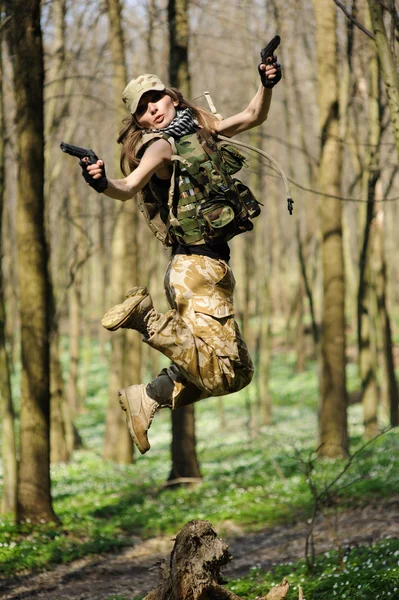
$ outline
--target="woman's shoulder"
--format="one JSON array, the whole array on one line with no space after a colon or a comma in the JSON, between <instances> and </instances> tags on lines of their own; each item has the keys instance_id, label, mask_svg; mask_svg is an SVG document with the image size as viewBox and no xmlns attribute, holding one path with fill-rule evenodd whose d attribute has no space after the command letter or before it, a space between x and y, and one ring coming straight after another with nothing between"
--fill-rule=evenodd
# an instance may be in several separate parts
<instances>
[{"instance_id":1,"label":"woman's shoulder","mask_svg":"<svg viewBox=\"0 0 399 600\"><path fill-rule=\"evenodd\" d=\"M173 150L174 144L173 138L164 133L160 132L149 132L143 134L141 140L138 142L136 154L140 159L144 154L147 151L151 148L151 152L161 152L170 146Z\"/></svg>"}]
</instances>

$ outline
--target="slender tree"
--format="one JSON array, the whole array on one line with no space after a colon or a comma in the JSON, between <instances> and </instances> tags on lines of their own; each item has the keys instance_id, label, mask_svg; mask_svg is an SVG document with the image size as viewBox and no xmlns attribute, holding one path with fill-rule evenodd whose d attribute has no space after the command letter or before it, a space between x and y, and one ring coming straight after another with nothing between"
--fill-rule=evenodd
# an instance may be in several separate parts
<instances>
[{"instance_id":1,"label":"slender tree","mask_svg":"<svg viewBox=\"0 0 399 600\"><path fill-rule=\"evenodd\" d=\"M387 266L384 246L386 230L385 215L383 204L377 204L376 209L376 215L374 223L373 248L373 281L375 289L378 318L382 341L382 358L383 372L384 392L383 405L391 426L399 426L399 391L398 384L395 375L393 352L393 340L391 320L388 308L387 291L388 284L387 277ZM378 200L382 201L381 179L376 183L376 196Z\"/></svg>"},{"instance_id":2,"label":"slender tree","mask_svg":"<svg viewBox=\"0 0 399 600\"><path fill-rule=\"evenodd\" d=\"M156 4L155 0L148 0L147 5L147 13L148 23L146 35L147 59L148 68L147 69L148 72L152 72L153 67L154 63L154 27L156 12Z\"/></svg>"},{"instance_id":3,"label":"slender tree","mask_svg":"<svg viewBox=\"0 0 399 600\"><path fill-rule=\"evenodd\" d=\"M86 252L85 253L86 239L84 225L81 210L80 198L79 198L76 179L72 179L70 184L68 198L68 215L71 226L70 230L69 241L71 245L69 271L72 275L72 280L68 292L69 334L69 360L68 383L68 402L74 417L75 418L81 408L82 401L79 390L78 380L81 352L81 346L82 314L83 310L82 301L83 273L81 267L85 260Z\"/></svg>"},{"instance_id":4,"label":"slender tree","mask_svg":"<svg viewBox=\"0 0 399 600\"><path fill-rule=\"evenodd\" d=\"M10 376L10 363L6 345L6 334L5 321L6 315L5 308L3 274L0 267L0 396L2 431L3 488L3 492L0 513L16 513L17 487L17 469L15 423L15 416L12 398ZM3 84L3 62L1 38L0 39L0 266L2 262L3 255L2 232L2 227L4 207L5 174L5 156L6 134L4 111ZM0 1L0 25L3 25L4 3Z\"/></svg>"},{"instance_id":5,"label":"slender tree","mask_svg":"<svg viewBox=\"0 0 399 600\"><path fill-rule=\"evenodd\" d=\"M319 270L318 260L313 261L309 260L313 252L313 247L318 244L320 233L318 210L315 210L314 198L308 197L308 201L303 202L301 209L302 219L297 217L296 232L298 256L302 280L302 288L306 296L309 308L313 345L313 357L319 356L319 329L316 312L316 292L311 273L313 266L314 273ZM312 155L309 144L309 128L307 122L307 111L308 94L303 90L301 74L297 68L293 68L290 63L289 84L292 89L289 97L295 99L294 105L290 110L296 112L297 116L295 120L297 137L300 141L305 163L304 166L311 188L317 187L316 181L317 161ZM295 56L297 45L297 40L303 36L303 30L301 20L294 18L294 32L285 36L284 45L288 45L290 56ZM294 171L297 165L294 149L293 152ZM281 22L285 23L285 19Z\"/></svg>"},{"instance_id":6,"label":"slender tree","mask_svg":"<svg viewBox=\"0 0 399 600\"><path fill-rule=\"evenodd\" d=\"M196 453L195 420L194 404L172 411L172 467L169 477L170 481L182 478L197 478L201 476L200 469ZM188 51L189 29L187 9L189 0L168 0L169 37L170 45L169 68L169 77L171 85L180 89L186 97L190 97L190 77L188 65Z\"/></svg>"},{"instance_id":7,"label":"slender tree","mask_svg":"<svg viewBox=\"0 0 399 600\"><path fill-rule=\"evenodd\" d=\"M65 421L70 412L65 410L65 405L68 401L66 395L60 358L58 313L56 303L56 294L53 292L51 299L51 327L50 360L51 422L50 426L51 462L64 462L68 460L72 451L67 442L67 431L72 429L72 424ZM46 73L47 88L50 94L45 106L45 134L46 140L51 140L57 131L60 117L59 97L62 97L65 89L65 81L62 76L65 68L65 30L66 0L53 0L52 5L53 40L50 52L49 66ZM50 266L54 261L54 255L51 251L51 232L49 215L51 203L51 191L52 183L51 172L53 164L51 143L47 143L45 150L45 193L47 236L48 243L50 250ZM56 269L50 267L50 276Z\"/></svg>"},{"instance_id":8,"label":"slender tree","mask_svg":"<svg viewBox=\"0 0 399 600\"><path fill-rule=\"evenodd\" d=\"M368 0L368 4L370 9L371 21L376 43L378 54L382 69L382 76L384 81L387 94L394 137L397 153L399 159L399 75L395 61L387 35L383 17L383 3L379 0Z\"/></svg>"},{"instance_id":9,"label":"slender tree","mask_svg":"<svg viewBox=\"0 0 399 600\"><path fill-rule=\"evenodd\" d=\"M56 519L52 506L49 469L50 461L49 426L50 417L49 334L49 311L50 289L47 267L47 252L44 227L44 146L43 92L44 74L40 0L5 0L6 13L11 19L7 32L9 50L12 57L15 95L18 174L17 229L19 293L21 332L21 362L22 366L20 432L20 460L17 505L17 520L28 518L32 521L47 521Z\"/></svg>"},{"instance_id":10,"label":"slender tree","mask_svg":"<svg viewBox=\"0 0 399 600\"><path fill-rule=\"evenodd\" d=\"M189 0L168 0L169 47L169 75L170 83L179 87L185 94L189 95L191 90L191 79L189 70L188 55L189 33L188 6Z\"/></svg>"},{"instance_id":11,"label":"slender tree","mask_svg":"<svg viewBox=\"0 0 399 600\"><path fill-rule=\"evenodd\" d=\"M272 421L272 401L270 391L271 353L271 324L272 320L270 296L270 268L265 260L267 254L268 238L266 234L267 221L265 211L260 217L260 222L256 224L255 253L255 287L256 307L255 312L260 324L257 328L255 345L256 349L255 356L255 379L257 403L257 420L260 425L270 425ZM254 178L254 191L260 196L263 187L264 173L262 160L258 160ZM263 150L263 135L258 127L256 145Z\"/></svg>"},{"instance_id":12,"label":"slender tree","mask_svg":"<svg viewBox=\"0 0 399 600\"><path fill-rule=\"evenodd\" d=\"M399 404L399 391L395 375L394 362L392 350L392 334L386 296L386 283L387 277L384 253L384 246L382 242L382 235L384 224L382 210L379 208L376 224L377 248L379 255L377 262L376 282L378 310L382 329L383 345L383 359L384 369L387 385L387 401L391 426L397 426L399 422L398 408ZM373 31L388 100L390 114L397 153L399 158L399 76L394 56L386 32L383 15L383 3L379 0L368 0ZM397 28L397 11L392 5L394 16Z\"/></svg>"},{"instance_id":13,"label":"slender tree","mask_svg":"<svg viewBox=\"0 0 399 600\"><path fill-rule=\"evenodd\" d=\"M104 445L104 457L120 463L131 464L133 455L133 445L126 425L124 413L120 410L116 392L117 388L129 385L140 380L141 354L141 343L139 335L123 329L112 334L112 344L106 433ZM137 232L137 205L134 200L118 208L112 243L112 254L111 289L115 302L120 302L126 290L137 284L138 256ZM109 23L109 39L113 65L112 78L114 105L114 117L118 127L125 116L121 99L121 93L127 82L127 73L121 13L121 0L107 0L107 7ZM115 150L115 168L119 171L119 148Z\"/></svg>"},{"instance_id":14,"label":"slender tree","mask_svg":"<svg viewBox=\"0 0 399 600\"><path fill-rule=\"evenodd\" d=\"M344 310L345 292L342 233L342 210L340 200L330 200L322 202L322 226L323 244L322 251L323 273L323 306L321 351L322 371L319 426L320 455L333 457L346 455L348 451L347 418L347 399L345 365L345 314ZM338 95L336 6L329 0L314 0L314 8L316 20L317 73L318 83L319 127L321 142L321 151L319 173L319 187L323 193L339 196L342 164L342 150L339 138L339 112Z\"/></svg>"},{"instance_id":15,"label":"slender tree","mask_svg":"<svg viewBox=\"0 0 399 600\"><path fill-rule=\"evenodd\" d=\"M366 165L363 174L363 195L368 200L362 212L363 220L363 238L361 246L359 261L359 279L357 305L358 354L362 389L362 398L364 410L364 424L366 437L373 438L378 432L377 405L378 404L375 356L372 345L371 334L372 319L371 312L371 275L370 258L372 227L375 214L375 192L376 184L381 175L380 164L381 119L380 108L380 81L378 59L375 50L370 57L369 64L369 118L367 156L365 161Z\"/></svg>"}]
</instances>

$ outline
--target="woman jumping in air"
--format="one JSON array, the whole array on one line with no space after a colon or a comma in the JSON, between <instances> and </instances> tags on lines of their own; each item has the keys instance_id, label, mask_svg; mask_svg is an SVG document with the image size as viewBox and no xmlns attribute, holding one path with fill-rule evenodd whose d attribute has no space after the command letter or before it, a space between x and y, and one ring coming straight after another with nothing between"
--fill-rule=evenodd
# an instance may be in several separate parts
<instances>
[{"instance_id":1,"label":"woman jumping in air","mask_svg":"<svg viewBox=\"0 0 399 600\"><path fill-rule=\"evenodd\" d=\"M124 301L110 309L102 319L102 325L111 332L123 327L141 332L145 342L169 358L173 362L150 383L133 385L119 390L119 401L126 414L129 431L140 452L145 454L150 448L147 433L156 410L165 407L175 409L211 396L225 395L240 390L249 384L253 375L253 365L234 317L233 293L235 282L229 263L230 254L227 240L253 226L249 217L257 215L257 203L247 188L231 176L243 166L243 157L235 148L217 140L219 135L230 138L263 123L267 118L272 96L272 88L281 78L281 67L274 55L268 63L258 66L261 82L256 94L245 110L220 121L211 113L188 102L177 89L166 87L156 75L144 74L130 81L123 93L123 100L132 117L117 139L122 146L121 162L125 179L110 179L106 177L103 161L99 160L94 164L82 163L84 178L93 188L109 197L122 201L130 200L139 193L139 203L150 227L159 240L172 248L172 256L165 275L165 290L170 309L164 315L155 310L149 291L144 287L136 287L128 291Z\"/></svg>"}]
</instances>

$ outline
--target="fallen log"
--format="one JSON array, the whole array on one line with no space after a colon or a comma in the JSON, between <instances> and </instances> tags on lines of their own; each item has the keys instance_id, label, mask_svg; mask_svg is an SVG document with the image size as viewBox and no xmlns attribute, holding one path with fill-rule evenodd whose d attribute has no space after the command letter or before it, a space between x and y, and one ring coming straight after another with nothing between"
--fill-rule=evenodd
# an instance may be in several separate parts
<instances>
[{"instance_id":1,"label":"fallen log","mask_svg":"<svg viewBox=\"0 0 399 600\"><path fill-rule=\"evenodd\" d=\"M161 581L143 600L242 600L241 598L223 586L224 581L220 571L231 559L227 544L218 537L210 522L203 520L193 520L186 524L177 536L171 554L169 564L165 561L160 563ZM259 600L281 600L285 598L289 589L289 582L285 579ZM299 587L299 600L303 598L302 591Z\"/></svg>"}]
</instances>

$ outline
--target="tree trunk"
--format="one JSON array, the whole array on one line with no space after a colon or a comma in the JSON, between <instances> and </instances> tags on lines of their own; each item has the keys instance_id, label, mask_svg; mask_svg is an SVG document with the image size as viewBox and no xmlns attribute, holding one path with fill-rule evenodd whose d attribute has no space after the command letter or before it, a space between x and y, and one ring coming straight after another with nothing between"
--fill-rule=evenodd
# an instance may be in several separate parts
<instances>
[{"instance_id":1,"label":"tree trunk","mask_svg":"<svg viewBox=\"0 0 399 600\"><path fill-rule=\"evenodd\" d=\"M314 196L308 195L307 200L305 196L302 211L302 220L298 216L296 222L296 236L301 275L309 309L311 322L313 345L312 357L319 357L319 329L316 316L315 292L308 264L313 264L313 268L316 273L319 267L317 258L312 261L308 260L310 255L312 242L318 243L318 238L320 237L318 211L315 205ZM303 99L304 94L299 70L291 67L290 75L291 95L295 100L295 108L297 112L296 125L299 129L297 135L304 150L305 166L311 190L317 187L316 178L317 161L313 158L308 139L308 133L306 121L307 108L307 97ZM288 35L289 55L294 56L296 49L296 39L301 36L301 20L295 20L295 30L294 35Z\"/></svg>"},{"instance_id":2,"label":"tree trunk","mask_svg":"<svg viewBox=\"0 0 399 600\"><path fill-rule=\"evenodd\" d=\"M358 349L364 419L364 435L370 439L378 433L378 425L377 410L378 402L375 358L371 340L371 280L370 258L372 222L374 218L375 196L376 184L380 176L380 152L379 147L381 135L380 114L379 73L378 59L375 51L369 61L370 82L369 103L369 129L367 167L364 172L363 179L364 196L367 200L367 204L362 211L364 232L359 261L359 279L357 303L357 309Z\"/></svg>"},{"instance_id":3,"label":"tree trunk","mask_svg":"<svg viewBox=\"0 0 399 600\"><path fill-rule=\"evenodd\" d=\"M111 357L109 388L109 402L107 412L106 432L103 453L105 458L123 464L130 464L133 459L133 444L126 426L125 414L120 410L117 395L117 389L138 382L140 378L140 359L131 366L132 354L140 356L140 349L141 341L137 334L122 329L112 334ZM112 247L111 294L111 303L117 303L121 302L126 291L137 284L137 206L134 200L129 203L130 210L124 205L118 206L117 221L114 229ZM127 82L127 73L121 17L121 0L107 0L107 6L109 22L109 39L113 64L113 73L112 77L113 87L115 120L119 128L121 120L126 116L121 98L121 93ZM119 148L115 153L115 170L119 173ZM133 244L133 249L129 248L129 244ZM131 256L129 252L133 252L133 261Z\"/></svg>"},{"instance_id":4,"label":"tree trunk","mask_svg":"<svg viewBox=\"0 0 399 600\"><path fill-rule=\"evenodd\" d=\"M189 97L191 89L191 79L189 70L188 55L189 32L188 9L188 0L168 0L168 9L169 39L170 43L169 50L169 77L171 85L179 88L185 97Z\"/></svg>"},{"instance_id":5,"label":"tree trunk","mask_svg":"<svg viewBox=\"0 0 399 600\"><path fill-rule=\"evenodd\" d=\"M241 313L242 317L241 322L241 330L243 338L245 339L249 349L251 349L251 330L250 325L252 289L252 283L255 281L254 274L253 250L255 239L248 231L240 240L242 247L243 271L240 280L243 290L243 301L241 307ZM254 414L248 386L241 392L244 396L247 415L246 426L249 440L253 438L256 432L256 415Z\"/></svg>"},{"instance_id":6,"label":"tree trunk","mask_svg":"<svg viewBox=\"0 0 399 600\"><path fill-rule=\"evenodd\" d=\"M15 417L12 399L10 376L10 368L9 357L6 346L6 334L5 319L6 321L4 290L4 281L2 268L3 248L2 240L4 205L5 177L5 144L6 136L4 112L3 87L3 68L2 47L0 42L0 393L2 432L3 491L0 513L16 513L17 491L17 468L15 426ZM0 25L4 12L4 4L0 1Z\"/></svg>"},{"instance_id":7,"label":"tree trunk","mask_svg":"<svg viewBox=\"0 0 399 600\"><path fill-rule=\"evenodd\" d=\"M370 11L372 25L379 58L382 69L382 76L384 81L387 94L394 137L397 153L399 159L399 77L397 69L385 28L383 17L383 8L381 0L368 0Z\"/></svg>"},{"instance_id":8,"label":"tree trunk","mask_svg":"<svg viewBox=\"0 0 399 600\"><path fill-rule=\"evenodd\" d=\"M195 478L200 477L200 469L196 452L195 421L195 414L194 403L172 412L172 443L171 447L172 461L172 467L168 480L172 481L182 477ZM187 7L188 7L188 0L168 0L169 34L170 49L169 62L169 77L171 85L180 89L185 97L190 97L190 77L188 65L188 52L189 30Z\"/></svg>"},{"instance_id":9,"label":"tree trunk","mask_svg":"<svg viewBox=\"0 0 399 600\"><path fill-rule=\"evenodd\" d=\"M357 83L354 77L354 34L356 29L354 23L348 18L345 22L346 36L346 51L340 66L339 102L340 118L340 138L348 144L349 151L354 162L353 177L357 179L359 175L359 157L356 152L358 145L349 137L353 129L352 103L356 101ZM358 257L354 258L351 248L352 238L358 234L350 224L349 206L343 204L343 238L345 273L345 295L346 313L349 317L348 327L358 332L357 323L358 266ZM358 0L352 0L351 6L352 16L356 19L358 15Z\"/></svg>"},{"instance_id":10,"label":"tree trunk","mask_svg":"<svg viewBox=\"0 0 399 600\"><path fill-rule=\"evenodd\" d=\"M241 600L241 598L226 588L222 586L223 578L220 571L231 559L227 544L217 537L217 533L209 522L195 520L186 524L176 537L175 543L169 561L161 563L160 569L162 582L142 600L179 600L183 599L198 600ZM281 600L286 597L290 587L288 582L285 578L280 584L276 586L265 596L260 597L259 600ZM299 600L303 599L302 591L299 585Z\"/></svg>"},{"instance_id":11,"label":"tree trunk","mask_svg":"<svg viewBox=\"0 0 399 600\"><path fill-rule=\"evenodd\" d=\"M347 417L347 399L345 365L345 318L344 307L345 291L342 237L342 213L340 200L322 199L322 223L323 245L322 253L323 269L323 305L321 350L322 370L319 429L320 455L334 457L347 455L348 450ZM336 5L328 0L314 0L314 8L316 19L316 38L318 69L318 97L321 141L321 153L319 173L319 187L322 192L339 196L342 162L342 151L339 139L339 111L338 100Z\"/></svg>"},{"instance_id":12,"label":"tree trunk","mask_svg":"<svg viewBox=\"0 0 399 600\"><path fill-rule=\"evenodd\" d=\"M296 316L295 331L295 339L296 361L295 369L298 373L304 371L306 366L305 355L305 342L304 327L303 323L304 319L304 287L302 281L298 288L298 299Z\"/></svg>"},{"instance_id":13,"label":"tree trunk","mask_svg":"<svg viewBox=\"0 0 399 600\"><path fill-rule=\"evenodd\" d=\"M68 448L68 443L66 437L66 430L72 426L65 424L63 406L66 401L66 397L60 358L58 313L56 303L56 294L53 292L51 300L50 376L51 406L50 436L51 448L50 452L51 462L66 462L69 458L73 448ZM59 98L64 96L65 81L62 76L65 64L65 28L66 0L52 0L53 39L49 67L46 73L46 80L48 95L45 113L45 138L49 141L56 135L60 117L60 103ZM53 166L52 154L53 150L50 143L47 143L45 149L45 194L47 237L50 253L49 260L51 265L49 271L51 279L56 269L54 262L54 255L52 251L50 217L49 217L51 202L51 186L52 182L51 173Z\"/></svg>"},{"instance_id":14,"label":"tree trunk","mask_svg":"<svg viewBox=\"0 0 399 600\"><path fill-rule=\"evenodd\" d=\"M393 344L391 322L387 300L387 270L384 249L384 237L385 233L384 222L384 213L382 205L380 203L376 208L376 216L374 224L375 230L373 238L374 243L373 262L373 276L378 309L379 325L381 331L382 343L382 354L383 368L384 388L386 396L383 403L386 412L391 426L397 426L399 423L399 392L398 385L395 374L395 369L393 353ZM377 195L382 196L380 189L381 182L377 182Z\"/></svg>"},{"instance_id":15,"label":"tree trunk","mask_svg":"<svg viewBox=\"0 0 399 600\"><path fill-rule=\"evenodd\" d=\"M147 62L147 66L146 68L147 72L152 72L153 67L155 60L154 44L155 38L154 31L154 27L156 15L156 4L155 0L148 0L147 5L147 13L148 23L146 35Z\"/></svg>"},{"instance_id":16,"label":"tree trunk","mask_svg":"<svg viewBox=\"0 0 399 600\"><path fill-rule=\"evenodd\" d=\"M51 417L50 426L50 455L52 463L65 462L69 460L73 449L68 443L67 434L68 426L66 422L67 415L62 408L67 400L64 390L64 384L59 353L58 337L58 328L56 334L52 334L50 358L51 356L51 367L50 388L51 394L50 413Z\"/></svg>"},{"instance_id":17,"label":"tree trunk","mask_svg":"<svg viewBox=\"0 0 399 600\"><path fill-rule=\"evenodd\" d=\"M270 392L271 342L271 324L272 320L270 296L270 263L267 259L268 249L268 240L266 228L266 211L263 210L255 227L256 236L255 238L254 267L256 275L255 280L255 312L258 324L255 336L255 378L257 411L256 422L259 426L272 424L272 402ZM254 176L254 186L255 196L260 198L264 187L264 162L258 156ZM263 139L261 128L256 129L257 135L254 141L256 146L263 150Z\"/></svg>"},{"instance_id":18,"label":"tree trunk","mask_svg":"<svg viewBox=\"0 0 399 600\"><path fill-rule=\"evenodd\" d=\"M68 293L69 323L69 360L68 383L68 401L70 405L72 413L75 417L78 413L81 407L81 400L79 391L78 380L81 349L80 350L81 334L82 292L82 283L83 279L82 268L85 258L85 251L86 239L84 235L84 228L81 216L81 206L76 185L76 180L72 179L69 189L69 215L71 232L70 237L72 248L70 248L71 258L69 267L71 278L71 283Z\"/></svg>"},{"instance_id":19,"label":"tree trunk","mask_svg":"<svg viewBox=\"0 0 399 600\"><path fill-rule=\"evenodd\" d=\"M107 293L110 277L109 278L110 265L107 259L108 251L106 241L106 233L105 220L110 217L113 211L106 209L106 202L110 200L102 194L99 199L97 224L98 248L98 266L96 272L96 287L100 300L101 314L104 314L108 309L108 293ZM105 345L108 338L108 331L102 327L98 327L98 335L101 351L101 356L105 361L106 355Z\"/></svg>"},{"instance_id":20,"label":"tree trunk","mask_svg":"<svg viewBox=\"0 0 399 600\"><path fill-rule=\"evenodd\" d=\"M288 306L285 282L285 275L283 271L283 263L282 254L283 256L282 242L283 238L279 212L280 199L277 186L276 179L273 177L268 185L268 195L269 203L268 210L270 223L269 224L270 228L268 236L270 246L271 258L270 280L273 284L270 286L271 308L274 315L280 316L288 313Z\"/></svg>"},{"instance_id":21,"label":"tree trunk","mask_svg":"<svg viewBox=\"0 0 399 600\"><path fill-rule=\"evenodd\" d=\"M174 485L197 483L201 475L196 453L196 441L194 412L193 405L189 405L172 411L172 443L171 447L172 461L172 465L168 480L169 485Z\"/></svg>"},{"instance_id":22,"label":"tree trunk","mask_svg":"<svg viewBox=\"0 0 399 600\"><path fill-rule=\"evenodd\" d=\"M314 303L314 295L312 289L311 282L306 267L308 260L309 252L309 248L311 240L311 235L309 234L305 240L302 240L300 230L299 220L297 221L296 228L296 232L298 248L298 254L303 283L308 301L309 305L314 352L314 356L318 358L319 338L319 330L316 319Z\"/></svg>"},{"instance_id":23,"label":"tree trunk","mask_svg":"<svg viewBox=\"0 0 399 600\"><path fill-rule=\"evenodd\" d=\"M45 114L45 125L46 139L50 139L51 134L58 128L61 115L64 109L63 105L65 92L65 78L63 77L65 70L65 30L66 0L52 0L51 9L52 9L53 37L51 48L51 60L48 61L49 66L46 72L46 83L48 98L47 98ZM50 145L46 150L46 162L51 156L52 149ZM49 160L48 168L50 169L53 161ZM49 177L50 182L52 177Z\"/></svg>"},{"instance_id":24,"label":"tree trunk","mask_svg":"<svg viewBox=\"0 0 399 600\"><path fill-rule=\"evenodd\" d=\"M124 281L128 284L128 289L140 284L139 277L143 276L140 270L138 234L139 232L139 221L138 206L135 198L132 202L126 204L124 213L125 219L124 223L125 229L124 235L126 244L125 253L125 277ZM124 359L123 385L127 386L141 381L141 375L143 356L143 344L140 335L136 332L128 331L127 336ZM120 445L124 447L125 460L129 459L128 462L132 462L134 447L125 423L125 430L128 435Z\"/></svg>"},{"instance_id":25,"label":"tree trunk","mask_svg":"<svg viewBox=\"0 0 399 600\"><path fill-rule=\"evenodd\" d=\"M6 12L13 18L6 32L13 63L16 115L18 173L17 243L18 247L18 269L20 298L22 373L21 385L20 448L20 463L17 508L17 521L29 518L33 522L50 521L56 519L52 506L50 487L50 448L49 437L50 385L49 362L50 349L49 334L49 316L50 288L47 270L47 253L44 226L44 148L43 93L44 74L42 38L40 19L40 0L5 0Z\"/></svg>"},{"instance_id":26,"label":"tree trunk","mask_svg":"<svg viewBox=\"0 0 399 600\"><path fill-rule=\"evenodd\" d=\"M292 53L289 52L289 47L284 44L278 50L281 62L284 66L285 76L285 85L281 88L284 121L285 123L285 137L287 142L286 161L286 166L289 178L295 178L294 167L294 158L292 150L293 146L293 127L292 112L290 104L290 98L295 96L291 92L290 86L293 78L292 76L291 59ZM305 359L304 312L304 288L302 284L299 284L296 302L295 342L296 360L296 372L304 371ZM280 9L276 1L272 0L272 5L277 28L284 40L288 39L290 35L288 28L287 18L281 19ZM286 17L286 11L291 7L286 7L284 11L284 17ZM296 214L297 224L300 217ZM298 247L298 253L304 251ZM296 241L301 242L299 235Z\"/></svg>"},{"instance_id":27,"label":"tree trunk","mask_svg":"<svg viewBox=\"0 0 399 600\"><path fill-rule=\"evenodd\" d=\"M256 353L255 355L257 376L255 381L257 391L256 395L257 399L257 421L261 425L272 425L272 402L269 388L270 384L271 356L271 330L270 297L268 275L265 269L264 262L265 251L264 240L260 231L256 238L257 244L257 257L258 267L257 272L262 274L262 276L257 276L256 287L256 312L259 325L257 329L256 344Z\"/></svg>"},{"instance_id":28,"label":"tree trunk","mask_svg":"<svg viewBox=\"0 0 399 600\"><path fill-rule=\"evenodd\" d=\"M122 464L128 464L132 462L133 448L126 424L126 417L119 404L117 390L125 385L124 377L127 343L127 332L131 335L138 335L131 331L119 330L112 333L111 344L111 362L109 376L109 395L106 420L106 427L103 454L104 458ZM111 280L112 304L122 301L125 289L124 266L125 247L124 240L124 214L120 214L115 228L112 249L112 256L113 266L111 274ZM130 380L129 385L135 382Z\"/></svg>"}]
</instances>

